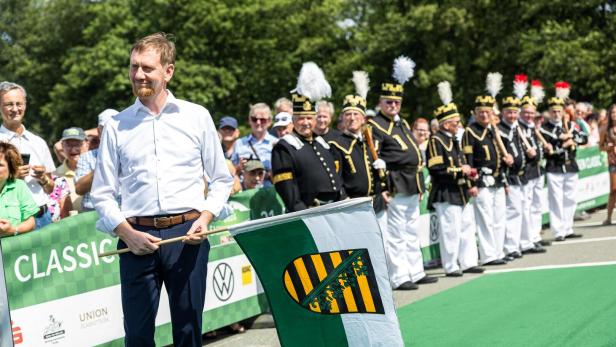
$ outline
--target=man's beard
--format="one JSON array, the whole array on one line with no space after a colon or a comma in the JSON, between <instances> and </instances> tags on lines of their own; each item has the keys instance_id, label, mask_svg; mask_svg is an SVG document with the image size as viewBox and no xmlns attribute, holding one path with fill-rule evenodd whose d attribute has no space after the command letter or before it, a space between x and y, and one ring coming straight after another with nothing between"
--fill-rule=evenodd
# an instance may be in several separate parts
<instances>
[{"instance_id":1,"label":"man's beard","mask_svg":"<svg viewBox=\"0 0 616 347\"><path fill-rule=\"evenodd\" d=\"M147 84L145 85L141 84L133 88L133 90L134 94L138 97L149 97L154 95L155 94L155 90L150 86L152 85Z\"/></svg>"}]
</instances>

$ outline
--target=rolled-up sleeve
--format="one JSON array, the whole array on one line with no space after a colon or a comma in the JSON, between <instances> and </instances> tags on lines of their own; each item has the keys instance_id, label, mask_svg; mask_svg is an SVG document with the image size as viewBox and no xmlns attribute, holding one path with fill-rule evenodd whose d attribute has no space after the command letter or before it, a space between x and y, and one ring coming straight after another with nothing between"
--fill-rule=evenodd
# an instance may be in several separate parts
<instances>
[{"instance_id":1,"label":"rolled-up sleeve","mask_svg":"<svg viewBox=\"0 0 616 347\"><path fill-rule=\"evenodd\" d=\"M202 141L201 153L204 170L204 176L209 179L208 193L201 211L206 210L210 212L215 216L219 215L229 197L233 184L233 178L228 169L217 132L214 124L209 112L205 110L206 115Z\"/></svg>"},{"instance_id":2,"label":"rolled-up sleeve","mask_svg":"<svg viewBox=\"0 0 616 347\"><path fill-rule=\"evenodd\" d=\"M99 215L99 219L96 225L99 230L103 231L115 236L114 229L125 220L125 218L116 199L119 188L120 160L117 151L117 138L113 126L105 126L99 149L92 186L91 193L94 206Z\"/></svg>"}]
</instances>

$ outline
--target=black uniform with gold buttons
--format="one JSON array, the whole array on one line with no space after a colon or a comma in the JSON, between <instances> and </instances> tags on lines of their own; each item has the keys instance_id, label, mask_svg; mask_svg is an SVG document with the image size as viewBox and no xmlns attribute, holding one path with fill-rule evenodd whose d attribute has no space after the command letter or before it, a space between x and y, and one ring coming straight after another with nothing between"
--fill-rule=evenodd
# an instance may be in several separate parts
<instances>
[{"instance_id":1,"label":"black uniform with gold buttons","mask_svg":"<svg viewBox=\"0 0 616 347\"><path fill-rule=\"evenodd\" d=\"M543 169L541 166L541 161L544 156L544 152L543 147L540 141L535 132L534 123L531 128L531 126L527 125L524 121L520 120L518 123L520 127L521 132L526 138L531 147L535 149L536 153L535 157L526 159L526 164L524 170L524 180L529 181L535 179L543 175Z\"/></svg>"},{"instance_id":2,"label":"black uniform with gold buttons","mask_svg":"<svg viewBox=\"0 0 616 347\"><path fill-rule=\"evenodd\" d=\"M553 149L552 154L546 154L546 171L550 173L575 173L579 171L577 163L575 159L576 155L576 149L577 145L586 144L588 139L586 135L577 129L575 123L569 121L569 128L571 131L575 145L568 148L563 148L563 141L558 137L565 132L561 124L554 124L548 120L542 125L541 132L546 141L552 145Z\"/></svg>"},{"instance_id":3,"label":"black uniform with gold buttons","mask_svg":"<svg viewBox=\"0 0 616 347\"><path fill-rule=\"evenodd\" d=\"M424 178L422 170L424 165L420 149L416 141L411 132L410 127L406 121L402 119L395 121L380 112L368 122L372 126L375 142L375 146L379 149L380 157L386 162L389 173L389 182L388 187L392 193L402 193L410 195L418 194L424 192L425 188Z\"/></svg>"},{"instance_id":4,"label":"black uniform with gold buttons","mask_svg":"<svg viewBox=\"0 0 616 347\"><path fill-rule=\"evenodd\" d=\"M504 121L501 121L498 126L503 143L508 152L513 157L513 164L503 169L509 185L522 185L528 182L524 175L524 171L526 164L526 157L525 148L521 138L516 128L508 124Z\"/></svg>"},{"instance_id":5,"label":"black uniform with gold buttons","mask_svg":"<svg viewBox=\"0 0 616 347\"><path fill-rule=\"evenodd\" d=\"M278 193L284 202L286 207L289 212L297 211L322 204L337 201L344 197L342 190L342 182L337 172L329 145L320 137L306 138L294 132L285 136L272 148L272 159L273 182Z\"/></svg>"},{"instance_id":6,"label":"black uniform with gold buttons","mask_svg":"<svg viewBox=\"0 0 616 347\"><path fill-rule=\"evenodd\" d=\"M458 142L454 136L441 130L440 130L430 137L427 154L428 166L431 179L431 186L428 201L428 208L432 209L434 203L445 202L454 205L463 206L467 203L469 198L468 191L470 184L462 172L462 165L466 164L466 160Z\"/></svg>"},{"instance_id":7,"label":"black uniform with gold buttons","mask_svg":"<svg viewBox=\"0 0 616 347\"><path fill-rule=\"evenodd\" d=\"M485 127L476 122L471 124L466 128L463 139L463 151L466 157L468 165L477 169L478 179L474 184L481 188L486 187L503 187L505 184L505 179L502 170L501 156L497 144L491 124Z\"/></svg>"}]
</instances>

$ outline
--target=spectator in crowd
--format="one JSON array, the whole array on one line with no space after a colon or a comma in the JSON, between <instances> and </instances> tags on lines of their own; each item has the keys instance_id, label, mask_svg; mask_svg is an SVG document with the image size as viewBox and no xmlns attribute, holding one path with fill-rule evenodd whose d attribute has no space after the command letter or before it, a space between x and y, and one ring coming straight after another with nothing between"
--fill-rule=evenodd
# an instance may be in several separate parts
<instances>
[{"instance_id":1,"label":"spectator in crowd","mask_svg":"<svg viewBox=\"0 0 616 347\"><path fill-rule=\"evenodd\" d=\"M431 134L436 134L439 130L440 129L438 120L435 118L430 121L430 130Z\"/></svg>"},{"instance_id":2,"label":"spectator in crowd","mask_svg":"<svg viewBox=\"0 0 616 347\"><path fill-rule=\"evenodd\" d=\"M414 123L413 122L412 133L417 141L418 145L424 154L424 160L425 158L425 150L427 146L427 142L430 135L430 130L428 122L425 118L421 118L416 119Z\"/></svg>"},{"instance_id":3,"label":"spectator in crowd","mask_svg":"<svg viewBox=\"0 0 616 347\"><path fill-rule=\"evenodd\" d=\"M20 155L16 147L11 144L4 142L0 142L0 236L11 236L32 231L35 226L35 220L34 216L39 212L39 207L35 202L27 186L23 180L17 179L20 166L22 166Z\"/></svg>"},{"instance_id":4,"label":"spectator in crowd","mask_svg":"<svg viewBox=\"0 0 616 347\"><path fill-rule=\"evenodd\" d=\"M607 110L605 109L600 109L598 113L598 122L599 128L604 127L606 126L607 120Z\"/></svg>"},{"instance_id":5,"label":"spectator in crowd","mask_svg":"<svg viewBox=\"0 0 616 347\"><path fill-rule=\"evenodd\" d=\"M271 156L273 145L277 142L276 138L268 133L268 129L272 122L272 116L271 111L268 105L264 103L258 103L251 106L249 114L249 123L251 127L251 133L241 138L235 143L233 152L232 160L238 172L242 172L245 164L249 159L256 159L261 161L266 169L268 178L265 185L270 187L271 183L269 176L271 169Z\"/></svg>"},{"instance_id":6,"label":"spectator in crowd","mask_svg":"<svg viewBox=\"0 0 616 347\"><path fill-rule=\"evenodd\" d=\"M280 112L275 116L275 120L273 128L277 137L281 138L287 134L291 133L293 130L292 115L286 112Z\"/></svg>"},{"instance_id":7,"label":"spectator in crowd","mask_svg":"<svg viewBox=\"0 0 616 347\"><path fill-rule=\"evenodd\" d=\"M327 142L328 142L338 137L341 133L336 130L330 128L330 124L332 123L334 111L334 107L332 103L327 101L322 100L316 103L316 108L317 112L315 129L314 127L313 131L315 134L320 136Z\"/></svg>"},{"instance_id":8,"label":"spectator in crowd","mask_svg":"<svg viewBox=\"0 0 616 347\"><path fill-rule=\"evenodd\" d=\"M264 183L265 175L265 169L261 161L257 160L249 160L246 164L244 169L243 178L243 189L245 190L262 188Z\"/></svg>"},{"instance_id":9,"label":"spectator in crowd","mask_svg":"<svg viewBox=\"0 0 616 347\"><path fill-rule=\"evenodd\" d=\"M59 177L65 177L68 182L70 193L70 199L63 204L62 209L68 211L75 210L79 213L82 209L82 198L75 190L75 172L81 152L82 146L85 140L85 133L82 128L73 127L63 130L61 141L65 159L62 165L55 170L53 174ZM66 217L67 213L62 213L62 217Z\"/></svg>"},{"instance_id":10,"label":"spectator in crowd","mask_svg":"<svg viewBox=\"0 0 616 347\"><path fill-rule=\"evenodd\" d=\"M346 129L346 125L343 119L342 115L341 115L337 118L336 125L336 130L341 133L344 133Z\"/></svg>"},{"instance_id":11,"label":"spectator in crowd","mask_svg":"<svg viewBox=\"0 0 616 347\"><path fill-rule=\"evenodd\" d=\"M84 130L85 135L85 139L82 143L81 154L85 153L88 151L98 148L100 142L100 138L98 134L98 130L96 128ZM61 140L58 140L53 146L52 150L58 162L64 162L66 159L63 149Z\"/></svg>"},{"instance_id":12,"label":"spectator in crowd","mask_svg":"<svg viewBox=\"0 0 616 347\"><path fill-rule=\"evenodd\" d=\"M582 132L584 132L588 137L590 134L590 127L587 121L587 117L592 113L592 104L585 102L579 102L575 104L575 122ZM590 141L589 143L584 146L590 146ZM594 143L596 144L598 142L598 141Z\"/></svg>"},{"instance_id":13,"label":"spectator in crowd","mask_svg":"<svg viewBox=\"0 0 616 347\"><path fill-rule=\"evenodd\" d=\"M220 120L219 125L218 132L220 137L223 150L226 159L231 159L233 154L234 146L236 141L239 137L240 133L238 127L238 123L236 119L231 116L225 116Z\"/></svg>"},{"instance_id":14,"label":"spectator in crowd","mask_svg":"<svg viewBox=\"0 0 616 347\"><path fill-rule=\"evenodd\" d=\"M7 141L14 145L26 160L23 160L23 165L19 167L16 177L24 180L40 210L35 214L36 228L40 228L52 222L51 215L48 209L49 195L54 189L54 182L51 178L51 173L56 169L50 152L45 140L29 131L23 125L26 109L26 91L22 86L11 82L1 82L0 87L0 111L2 118L2 125L0 129L0 141Z\"/></svg>"},{"instance_id":15,"label":"spectator in crowd","mask_svg":"<svg viewBox=\"0 0 616 347\"><path fill-rule=\"evenodd\" d=\"M594 146L598 144L600 139L598 116L598 114L594 112L587 116L586 121L589 127L588 140L588 145L590 146Z\"/></svg>"},{"instance_id":16,"label":"spectator in crowd","mask_svg":"<svg viewBox=\"0 0 616 347\"><path fill-rule=\"evenodd\" d=\"M94 208L90 193L92 183L98 154L98 148L85 153L78 159L75 175L75 192L80 195L82 195L82 211L92 211ZM102 133L105 124L114 116L119 112L113 109L112 109L106 109L98 115L98 128L99 138Z\"/></svg>"},{"instance_id":17,"label":"spectator in crowd","mask_svg":"<svg viewBox=\"0 0 616 347\"><path fill-rule=\"evenodd\" d=\"M275 101L274 105L275 113L278 114L282 112L285 112L289 114L292 114L293 110L293 106L292 102L288 98L282 97Z\"/></svg>"},{"instance_id":18,"label":"spectator in crowd","mask_svg":"<svg viewBox=\"0 0 616 347\"><path fill-rule=\"evenodd\" d=\"M608 116L606 126L601 128L601 135L600 146L602 150L607 152L609 177L610 177L610 189L607 207L607 217L603 224L604 225L612 225L612 216L616 201L616 104L612 104L607 113Z\"/></svg>"}]
</instances>

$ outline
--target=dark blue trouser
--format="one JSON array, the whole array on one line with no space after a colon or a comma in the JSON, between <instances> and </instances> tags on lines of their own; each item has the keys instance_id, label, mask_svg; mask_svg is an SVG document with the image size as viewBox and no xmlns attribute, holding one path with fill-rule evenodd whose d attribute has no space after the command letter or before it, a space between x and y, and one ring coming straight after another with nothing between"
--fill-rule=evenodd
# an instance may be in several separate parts
<instances>
[{"instance_id":1,"label":"dark blue trouser","mask_svg":"<svg viewBox=\"0 0 616 347\"><path fill-rule=\"evenodd\" d=\"M164 283L169 299L174 346L201 346L202 314L204 306L208 255L210 246L205 240L202 244L194 246L180 242L163 245L153 254L138 256L130 252L120 255L121 294L124 318L125 346L155 346L154 340L155 320L158 309L161 288ZM137 230L142 231L163 239L185 235L194 221L187 222L165 229L151 229L147 227L133 226ZM118 248L126 248L125 243L119 239Z\"/></svg>"}]
</instances>

